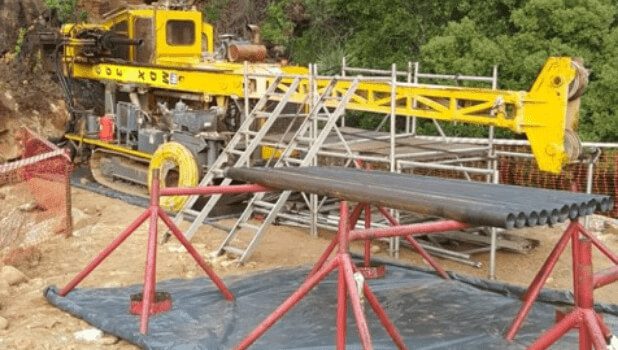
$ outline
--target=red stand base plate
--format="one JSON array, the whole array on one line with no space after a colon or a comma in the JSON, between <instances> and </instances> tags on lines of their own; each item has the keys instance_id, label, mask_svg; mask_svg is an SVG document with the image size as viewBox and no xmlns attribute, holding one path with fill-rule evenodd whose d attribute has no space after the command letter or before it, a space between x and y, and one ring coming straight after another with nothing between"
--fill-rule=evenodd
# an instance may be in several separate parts
<instances>
[{"instance_id":1,"label":"red stand base plate","mask_svg":"<svg viewBox=\"0 0 618 350\"><path fill-rule=\"evenodd\" d=\"M155 299L150 308L150 315L167 312L171 309L172 305L172 301L171 294L167 292L155 292ZM141 315L143 306L143 293L138 293L131 295L130 299L130 313L136 315Z\"/></svg>"}]
</instances>

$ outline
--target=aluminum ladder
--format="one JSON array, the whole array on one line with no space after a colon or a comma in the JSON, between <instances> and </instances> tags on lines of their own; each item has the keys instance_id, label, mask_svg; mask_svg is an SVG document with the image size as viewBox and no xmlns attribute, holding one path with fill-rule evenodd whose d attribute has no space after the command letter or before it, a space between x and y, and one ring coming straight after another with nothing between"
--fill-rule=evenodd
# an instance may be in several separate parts
<instances>
[{"instance_id":1,"label":"aluminum ladder","mask_svg":"<svg viewBox=\"0 0 618 350\"><path fill-rule=\"evenodd\" d=\"M284 109L290 98L297 90L300 85L301 77L294 78L290 84L284 84L282 77L278 76L273 81L265 93L258 101L243 123L214 163L200 181L199 186L206 186L213 185L213 180L223 177L225 166L243 166L248 165L254 151L260 146L263 139ZM182 209L175 216L174 221L178 226L185 218L194 217L193 221L185 233L186 239L191 239L223 195L212 195L203 208L199 211L192 209L199 197L194 195L189 197ZM258 131L251 130L256 121L262 118L267 112L269 116ZM271 113L265 111L269 102L276 99L280 100ZM232 179L224 178L220 185L231 185Z\"/></svg>"},{"instance_id":2,"label":"aluminum ladder","mask_svg":"<svg viewBox=\"0 0 618 350\"><path fill-rule=\"evenodd\" d=\"M347 105L354 94L359 84L358 79L353 80L346 92L342 96L333 93L338 78L333 78L323 90L307 117L298 129L275 164L274 167L289 166L309 166L318 154L324 142L340 118L345 112ZM277 217L293 191L283 191L272 200L266 199L273 194L261 193L255 193L249 203L216 252L217 256L226 253L239 257L238 262L242 264L250 257L264 232ZM254 225L248 222L255 213L265 215L264 220L258 225ZM299 157L295 158L300 143L308 143L307 151ZM330 100L338 101L336 106L332 113L326 108L325 103ZM245 245L238 247L237 239L241 235L249 236ZM314 137L306 136L312 131L312 127L319 129L314 129Z\"/></svg>"}]
</instances>

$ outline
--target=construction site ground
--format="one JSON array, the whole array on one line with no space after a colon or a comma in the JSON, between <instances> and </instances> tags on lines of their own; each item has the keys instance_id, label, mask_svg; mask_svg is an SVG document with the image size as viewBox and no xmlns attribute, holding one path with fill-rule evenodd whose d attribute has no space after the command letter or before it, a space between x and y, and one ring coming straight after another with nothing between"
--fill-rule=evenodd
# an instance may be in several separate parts
<instances>
[{"instance_id":1,"label":"construction site ground","mask_svg":"<svg viewBox=\"0 0 618 350\"><path fill-rule=\"evenodd\" d=\"M77 340L74 333L90 328L88 324L51 306L43 296L43 290L50 285L63 286L144 209L80 189L73 189L74 234L70 237L55 236L37 246L39 251L12 257L11 263L28 277L24 282L13 286L0 285L0 316L8 321L8 328L0 330L0 349L96 349L108 347L118 349L134 349L133 345L107 335L94 342ZM236 275L277 268L312 264L327 245L333 232L321 232L319 238L312 238L305 229L273 225L262 240L250 262L240 268L226 259L211 260L217 272L223 276ZM115 287L141 283L144 273L145 251L147 227L143 226L82 283L81 287ZM541 240L541 245L528 255L499 252L497 258L497 276L500 281L521 285L529 283L558 238L565 226L550 228L517 230L516 234ZM177 278L194 278L202 274L194 262L175 240L159 247L157 272L158 280ZM213 251L224 237L224 233L204 224L192 241L204 256ZM549 288L569 288L571 281L570 255L567 251L561 259L548 283ZM482 277L487 275L488 254L474 256L483 263L483 268L477 269L446 260L439 260L447 270ZM601 226L597 233L598 237L614 251L618 251L618 230L607 224ZM611 285L594 293L598 302L618 304L617 288ZM418 255L405 250L401 255L401 262L424 266ZM608 261L595 252L594 263L597 269L609 266ZM388 257L386 243L377 243L373 249L381 257ZM13 206L13 203L0 199L0 207ZM11 187L0 187L0 192L7 194L11 192ZM356 245L354 249L360 253L361 247Z\"/></svg>"}]
</instances>

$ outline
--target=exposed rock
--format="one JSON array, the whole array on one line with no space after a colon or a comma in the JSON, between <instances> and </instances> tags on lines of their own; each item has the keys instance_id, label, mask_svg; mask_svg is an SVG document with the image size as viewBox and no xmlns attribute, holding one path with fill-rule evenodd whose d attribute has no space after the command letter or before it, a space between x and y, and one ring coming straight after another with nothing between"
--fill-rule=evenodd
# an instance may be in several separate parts
<instances>
[{"instance_id":1,"label":"exposed rock","mask_svg":"<svg viewBox=\"0 0 618 350\"><path fill-rule=\"evenodd\" d=\"M6 281L9 285L13 286L14 285L18 285L24 282L28 281L28 279L21 271L14 267L9 265L7 265L2 268L0 275L2 279Z\"/></svg>"},{"instance_id":2,"label":"exposed rock","mask_svg":"<svg viewBox=\"0 0 618 350\"><path fill-rule=\"evenodd\" d=\"M0 278L0 298L4 298L9 296L10 294L10 286L8 282L2 278Z\"/></svg>"},{"instance_id":3,"label":"exposed rock","mask_svg":"<svg viewBox=\"0 0 618 350\"><path fill-rule=\"evenodd\" d=\"M71 208L71 213L73 221L73 225L75 226L77 225L84 220L89 218L91 216L87 213L77 208Z\"/></svg>"},{"instance_id":4,"label":"exposed rock","mask_svg":"<svg viewBox=\"0 0 618 350\"><path fill-rule=\"evenodd\" d=\"M38 278L34 278L29 281L29 285L36 289L39 289L47 285L46 281L44 279L40 278L36 277Z\"/></svg>"},{"instance_id":5,"label":"exposed rock","mask_svg":"<svg viewBox=\"0 0 618 350\"><path fill-rule=\"evenodd\" d=\"M37 18L42 14L45 8L44 4L42 0L5 0L0 2L0 55L15 48L16 43L20 30L27 28L34 23Z\"/></svg>"},{"instance_id":6,"label":"exposed rock","mask_svg":"<svg viewBox=\"0 0 618 350\"><path fill-rule=\"evenodd\" d=\"M167 248L167 250L171 253L181 253L186 252L185 248L180 244L168 244L170 243L166 244Z\"/></svg>"},{"instance_id":7,"label":"exposed rock","mask_svg":"<svg viewBox=\"0 0 618 350\"><path fill-rule=\"evenodd\" d=\"M118 343L119 342L119 338L116 337L111 335L104 335L98 342L99 344L104 345L114 345Z\"/></svg>"},{"instance_id":8,"label":"exposed rock","mask_svg":"<svg viewBox=\"0 0 618 350\"><path fill-rule=\"evenodd\" d=\"M89 328L74 333L74 338L78 341L89 343L98 342L103 336L103 332L100 330L96 328Z\"/></svg>"},{"instance_id":9,"label":"exposed rock","mask_svg":"<svg viewBox=\"0 0 618 350\"><path fill-rule=\"evenodd\" d=\"M57 232L59 226L62 220L60 216L56 216L49 219L40 222L33 226L29 228L24 237L21 244L29 246L35 245L42 242L46 240Z\"/></svg>"},{"instance_id":10,"label":"exposed rock","mask_svg":"<svg viewBox=\"0 0 618 350\"><path fill-rule=\"evenodd\" d=\"M8 329L9 325L9 324L8 320L2 317L0 317L0 330L4 330Z\"/></svg>"},{"instance_id":11,"label":"exposed rock","mask_svg":"<svg viewBox=\"0 0 618 350\"><path fill-rule=\"evenodd\" d=\"M240 262L236 259L232 259L234 260L228 260L222 261L221 260L220 265L225 268L231 266L232 266L239 263Z\"/></svg>"},{"instance_id":12,"label":"exposed rock","mask_svg":"<svg viewBox=\"0 0 618 350\"><path fill-rule=\"evenodd\" d=\"M18 350L29 350L34 348L34 343L32 339L22 338L20 338L15 341L13 345L13 349Z\"/></svg>"},{"instance_id":13,"label":"exposed rock","mask_svg":"<svg viewBox=\"0 0 618 350\"><path fill-rule=\"evenodd\" d=\"M41 251L37 247L32 246L28 247L20 247L10 250L5 256L2 260L4 264L13 266L17 268L30 268L38 266L39 263L42 257Z\"/></svg>"},{"instance_id":14,"label":"exposed rock","mask_svg":"<svg viewBox=\"0 0 618 350\"><path fill-rule=\"evenodd\" d=\"M0 104L3 108L13 112L17 112L19 110L19 106L15 100L13 96L9 91L5 91L4 93L0 92Z\"/></svg>"},{"instance_id":15,"label":"exposed rock","mask_svg":"<svg viewBox=\"0 0 618 350\"><path fill-rule=\"evenodd\" d=\"M36 202L33 201L33 202L26 203L19 206L18 207L19 210L23 212L31 212L37 209L38 206Z\"/></svg>"}]
</instances>

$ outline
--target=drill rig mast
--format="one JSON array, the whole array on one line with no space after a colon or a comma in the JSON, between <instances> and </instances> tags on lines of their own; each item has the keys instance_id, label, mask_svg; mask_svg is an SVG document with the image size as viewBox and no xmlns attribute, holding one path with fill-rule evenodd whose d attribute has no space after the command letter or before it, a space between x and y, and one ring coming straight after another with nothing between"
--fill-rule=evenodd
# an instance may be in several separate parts
<instances>
[{"instance_id":1,"label":"drill rig mast","mask_svg":"<svg viewBox=\"0 0 618 350\"><path fill-rule=\"evenodd\" d=\"M66 24L52 41L61 49L60 62L62 75L75 79L95 81L105 85L105 113L115 116L117 136L108 141L96 137L96 125L77 126L67 133L66 138L93 148L94 155L107 156L107 160L95 166L104 174L107 169L123 180L146 185L146 172L137 171L136 165L149 163L161 147L164 155L168 143L180 144L167 152L179 158L173 161L180 166L179 182L184 185L196 185L200 171L214 160L231 133L238 128L242 112L239 102L245 97L256 102L278 76L283 76L283 82L292 81L291 76L306 75L289 102L303 104L310 90L309 71L305 68L266 62L266 48L259 44L259 28L250 27L255 39L246 40L223 34L219 47L215 47L213 26L203 21L202 12L190 9L185 2L177 4L122 7L107 14L101 24ZM575 131L580 97L587 83L587 73L581 64L567 57L553 57L548 59L529 92L417 84L397 84L394 96L390 81L361 82L347 105L346 110L389 114L394 104L396 115L494 126L525 134L530 142L534 156L541 170L559 173L564 165L579 156L579 139ZM351 81L340 80L333 90L333 94L340 94L346 90ZM316 82L319 92L324 90L330 79L318 77ZM120 160L134 162L132 166L121 168ZM252 75L245 87L247 69ZM183 171L181 161L188 168L197 168Z\"/></svg>"}]
</instances>

